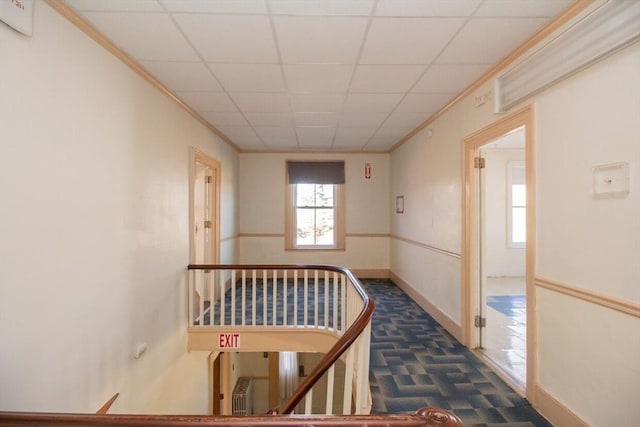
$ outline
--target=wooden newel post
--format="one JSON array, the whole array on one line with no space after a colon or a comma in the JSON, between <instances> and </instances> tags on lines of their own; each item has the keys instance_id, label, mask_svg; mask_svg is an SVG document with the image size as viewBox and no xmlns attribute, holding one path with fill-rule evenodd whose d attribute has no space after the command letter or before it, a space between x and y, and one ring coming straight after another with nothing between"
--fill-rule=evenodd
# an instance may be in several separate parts
<instances>
[{"instance_id":1,"label":"wooden newel post","mask_svg":"<svg viewBox=\"0 0 640 427\"><path fill-rule=\"evenodd\" d=\"M428 407L417 409L416 414L424 417L426 422L425 427L463 427L462 421L453 413L440 408Z\"/></svg>"}]
</instances>

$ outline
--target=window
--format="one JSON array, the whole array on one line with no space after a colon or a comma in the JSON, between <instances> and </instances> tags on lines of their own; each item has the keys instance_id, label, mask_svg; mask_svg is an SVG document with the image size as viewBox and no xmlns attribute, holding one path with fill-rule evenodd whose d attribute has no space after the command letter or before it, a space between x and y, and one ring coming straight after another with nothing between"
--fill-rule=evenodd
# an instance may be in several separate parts
<instances>
[{"instance_id":1,"label":"window","mask_svg":"<svg viewBox=\"0 0 640 427\"><path fill-rule=\"evenodd\" d=\"M523 162L518 161L508 163L508 204L509 208L508 215L508 230L509 246L515 248L524 248L526 245L526 196L525 173L525 167Z\"/></svg>"},{"instance_id":2,"label":"window","mask_svg":"<svg viewBox=\"0 0 640 427\"><path fill-rule=\"evenodd\" d=\"M334 197L336 185L324 184L294 184L296 217L295 215L296 229L295 246L324 246L333 247L336 241L335 230L335 208Z\"/></svg>"},{"instance_id":3,"label":"window","mask_svg":"<svg viewBox=\"0 0 640 427\"><path fill-rule=\"evenodd\" d=\"M344 223L343 200L344 194L344 162L298 162L288 161L287 166L287 218L286 249L344 249Z\"/></svg>"}]
</instances>

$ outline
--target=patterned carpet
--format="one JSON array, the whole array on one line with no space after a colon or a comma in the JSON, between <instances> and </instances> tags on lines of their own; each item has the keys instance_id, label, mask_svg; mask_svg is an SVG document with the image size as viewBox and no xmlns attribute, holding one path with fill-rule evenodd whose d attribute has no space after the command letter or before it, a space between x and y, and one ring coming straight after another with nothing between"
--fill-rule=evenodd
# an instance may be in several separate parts
<instances>
[{"instance_id":1,"label":"patterned carpet","mask_svg":"<svg viewBox=\"0 0 640 427\"><path fill-rule=\"evenodd\" d=\"M496 426L513 427L552 426L532 408L528 402L513 391L492 371L454 338L406 294L389 280L363 279L362 282L376 303L372 326L370 374L373 402L372 413L409 413L426 406L435 406L451 410L462 419L466 427Z\"/></svg>"}]
</instances>

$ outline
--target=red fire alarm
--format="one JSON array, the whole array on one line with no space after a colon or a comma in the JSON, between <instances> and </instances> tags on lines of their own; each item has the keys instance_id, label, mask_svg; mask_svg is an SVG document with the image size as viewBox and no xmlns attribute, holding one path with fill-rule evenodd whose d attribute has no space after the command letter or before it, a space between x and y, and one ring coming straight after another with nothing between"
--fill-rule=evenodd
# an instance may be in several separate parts
<instances>
[{"instance_id":1,"label":"red fire alarm","mask_svg":"<svg viewBox=\"0 0 640 427\"><path fill-rule=\"evenodd\" d=\"M367 180L371 179L371 163L365 163L365 171L364 176Z\"/></svg>"}]
</instances>

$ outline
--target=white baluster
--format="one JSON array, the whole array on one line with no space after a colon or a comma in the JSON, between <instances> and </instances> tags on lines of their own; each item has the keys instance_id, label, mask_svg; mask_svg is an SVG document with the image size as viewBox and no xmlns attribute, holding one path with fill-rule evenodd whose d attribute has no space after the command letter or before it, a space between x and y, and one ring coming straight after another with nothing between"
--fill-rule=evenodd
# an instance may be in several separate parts
<instances>
[{"instance_id":1,"label":"white baluster","mask_svg":"<svg viewBox=\"0 0 640 427\"><path fill-rule=\"evenodd\" d=\"M313 393L313 389L312 389L306 394L305 399L305 414L308 415L312 414L312 407Z\"/></svg>"},{"instance_id":2,"label":"white baluster","mask_svg":"<svg viewBox=\"0 0 640 427\"><path fill-rule=\"evenodd\" d=\"M199 287L201 291L199 294L199 312L198 325L200 326L204 326L204 286L204 273L200 269L200 274L199 274L201 286Z\"/></svg>"},{"instance_id":3,"label":"white baluster","mask_svg":"<svg viewBox=\"0 0 640 427\"><path fill-rule=\"evenodd\" d=\"M225 326L225 299L226 295L225 288L225 271L220 269L219 274L220 299L219 297L220 304L220 326Z\"/></svg>"},{"instance_id":4,"label":"white baluster","mask_svg":"<svg viewBox=\"0 0 640 427\"><path fill-rule=\"evenodd\" d=\"M231 325L235 327L236 321L236 271L235 269L231 271L231 300L230 309Z\"/></svg>"},{"instance_id":5,"label":"white baluster","mask_svg":"<svg viewBox=\"0 0 640 427\"><path fill-rule=\"evenodd\" d=\"M257 288L257 274L256 269L252 270L252 325L257 327L256 322L256 315L257 309L256 305L257 291L256 286Z\"/></svg>"},{"instance_id":6,"label":"white baluster","mask_svg":"<svg viewBox=\"0 0 640 427\"><path fill-rule=\"evenodd\" d=\"M303 326L306 327L308 326L308 270L304 269L304 289L303 298L304 296L303 305L303 310L304 308L303 317Z\"/></svg>"},{"instance_id":7,"label":"white baluster","mask_svg":"<svg viewBox=\"0 0 640 427\"><path fill-rule=\"evenodd\" d=\"M319 311L318 309L319 305L318 296L319 292L318 285L318 272L316 269L314 272L314 327L318 329L318 317Z\"/></svg>"},{"instance_id":8,"label":"white baluster","mask_svg":"<svg viewBox=\"0 0 640 427\"><path fill-rule=\"evenodd\" d=\"M283 326L287 326L287 316L288 312L287 310L288 306L288 302L287 297L288 297L287 286L287 269L283 270Z\"/></svg>"},{"instance_id":9,"label":"white baluster","mask_svg":"<svg viewBox=\"0 0 640 427\"><path fill-rule=\"evenodd\" d=\"M272 286L273 290L272 309L273 312L272 317L272 322L273 326L277 326L277 302L278 298L277 285L277 270L273 270L273 282Z\"/></svg>"},{"instance_id":10,"label":"white baluster","mask_svg":"<svg viewBox=\"0 0 640 427\"><path fill-rule=\"evenodd\" d=\"M188 305L188 309L189 327L194 323L194 307L195 285L195 274L196 270L188 270L188 276L189 280L188 282L189 292Z\"/></svg>"},{"instance_id":11,"label":"white baluster","mask_svg":"<svg viewBox=\"0 0 640 427\"><path fill-rule=\"evenodd\" d=\"M334 384L335 362L329 369L327 373L327 386L326 401L326 405L325 414L329 415L333 413L333 404Z\"/></svg>"},{"instance_id":12,"label":"white baluster","mask_svg":"<svg viewBox=\"0 0 640 427\"><path fill-rule=\"evenodd\" d=\"M343 403L343 415L349 415L351 411L352 388L353 386L354 360L354 346L352 345L347 351L345 366L345 371Z\"/></svg>"},{"instance_id":13,"label":"white baluster","mask_svg":"<svg viewBox=\"0 0 640 427\"><path fill-rule=\"evenodd\" d=\"M338 284L339 276L337 272L334 272L333 277L333 331L339 331L338 322L338 314L339 310L338 297L339 288Z\"/></svg>"},{"instance_id":14,"label":"white baluster","mask_svg":"<svg viewBox=\"0 0 640 427\"><path fill-rule=\"evenodd\" d=\"M268 310L267 299L268 289L267 278L267 269L263 270L263 325L267 327L267 321L268 315L267 308Z\"/></svg>"},{"instance_id":15,"label":"white baluster","mask_svg":"<svg viewBox=\"0 0 640 427\"><path fill-rule=\"evenodd\" d=\"M296 326L298 325L298 315L297 317L298 311L298 270L294 270L294 277L293 282L294 280L293 293L294 298L293 309L294 309L293 316L293 325Z\"/></svg>"},{"instance_id":16,"label":"white baluster","mask_svg":"<svg viewBox=\"0 0 640 427\"><path fill-rule=\"evenodd\" d=\"M246 325L245 315L246 307L246 271L244 268L242 271L242 285L241 306L241 325L244 326Z\"/></svg>"}]
</instances>

